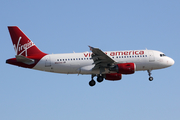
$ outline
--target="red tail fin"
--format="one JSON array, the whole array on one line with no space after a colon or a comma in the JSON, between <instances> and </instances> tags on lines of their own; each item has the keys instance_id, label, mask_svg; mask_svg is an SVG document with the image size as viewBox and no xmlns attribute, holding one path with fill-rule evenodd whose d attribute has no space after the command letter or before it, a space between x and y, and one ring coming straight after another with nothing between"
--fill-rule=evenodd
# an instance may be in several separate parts
<instances>
[{"instance_id":1,"label":"red tail fin","mask_svg":"<svg viewBox=\"0 0 180 120\"><path fill-rule=\"evenodd\" d=\"M44 53L38 49L36 45L20 30L17 26L10 26L8 27L9 31L13 44L16 54L17 55L30 56L39 55L43 55L46 53Z\"/></svg>"}]
</instances>

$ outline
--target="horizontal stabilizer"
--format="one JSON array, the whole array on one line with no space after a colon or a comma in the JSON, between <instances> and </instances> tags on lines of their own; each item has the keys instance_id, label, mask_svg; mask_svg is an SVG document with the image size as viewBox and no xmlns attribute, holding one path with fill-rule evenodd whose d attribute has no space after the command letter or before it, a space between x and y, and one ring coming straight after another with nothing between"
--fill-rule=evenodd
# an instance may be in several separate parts
<instances>
[{"instance_id":1,"label":"horizontal stabilizer","mask_svg":"<svg viewBox=\"0 0 180 120\"><path fill-rule=\"evenodd\" d=\"M30 65L34 63L35 61L32 59L30 59L22 55L16 55L16 59L19 63L20 62Z\"/></svg>"}]
</instances>

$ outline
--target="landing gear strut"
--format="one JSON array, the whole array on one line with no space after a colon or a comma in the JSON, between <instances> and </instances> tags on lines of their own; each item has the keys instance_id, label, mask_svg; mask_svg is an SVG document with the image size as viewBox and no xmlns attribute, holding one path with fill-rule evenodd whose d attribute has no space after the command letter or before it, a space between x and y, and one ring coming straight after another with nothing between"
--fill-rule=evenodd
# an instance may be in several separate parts
<instances>
[{"instance_id":1,"label":"landing gear strut","mask_svg":"<svg viewBox=\"0 0 180 120\"><path fill-rule=\"evenodd\" d=\"M93 78L95 78L93 77L97 75L93 74L91 76L91 81L89 83L90 86L94 86L96 83Z\"/></svg>"},{"instance_id":2,"label":"landing gear strut","mask_svg":"<svg viewBox=\"0 0 180 120\"><path fill-rule=\"evenodd\" d=\"M153 70L147 70L149 77L149 81L152 81L153 79L153 77L151 77L151 73L152 75L151 71Z\"/></svg>"},{"instance_id":3,"label":"landing gear strut","mask_svg":"<svg viewBox=\"0 0 180 120\"><path fill-rule=\"evenodd\" d=\"M103 81L104 78L103 75L99 74L100 75L92 74L91 77L91 81L89 81L89 85L92 86L94 86L96 83L94 79L93 79L96 75L97 77L97 82L99 82L99 83Z\"/></svg>"}]
</instances>

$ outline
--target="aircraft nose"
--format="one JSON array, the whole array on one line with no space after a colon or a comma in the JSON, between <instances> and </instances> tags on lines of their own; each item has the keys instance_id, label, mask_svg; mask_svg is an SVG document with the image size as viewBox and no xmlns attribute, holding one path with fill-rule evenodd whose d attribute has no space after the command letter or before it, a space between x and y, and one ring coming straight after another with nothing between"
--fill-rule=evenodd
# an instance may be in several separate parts
<instances>
[{"instance_id":1,"label":"aircraft nose","mask_svg":"<svg viewBox=\"0 0 180 120\"><path fill-rule=\"evenodd\" d=\"M171 67L175 62L172 58L169 58L168 63Z\"/></svg>"}]
</instances>

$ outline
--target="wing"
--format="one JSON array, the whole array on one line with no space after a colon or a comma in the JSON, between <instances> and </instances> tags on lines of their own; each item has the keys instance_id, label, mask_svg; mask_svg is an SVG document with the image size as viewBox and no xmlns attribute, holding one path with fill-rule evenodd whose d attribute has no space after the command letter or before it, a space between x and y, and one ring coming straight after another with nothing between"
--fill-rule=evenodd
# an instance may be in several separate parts
<instances>
[{"instance_id":1,"label":"wing","mask_svg":"<svg viewBox=\"0 0 180 120\"><path fill-rule=\"evenodd\" d=\"M108 68L114 63L116 62L112 59L102 51L98 48L94 48L90 46L89 45L91 52L92 50L92 55L91 56L94 62L93 64L95 64L94 68L92 69L103 69L103 72L105 68Z\"/></svg>"}]
</instances>

